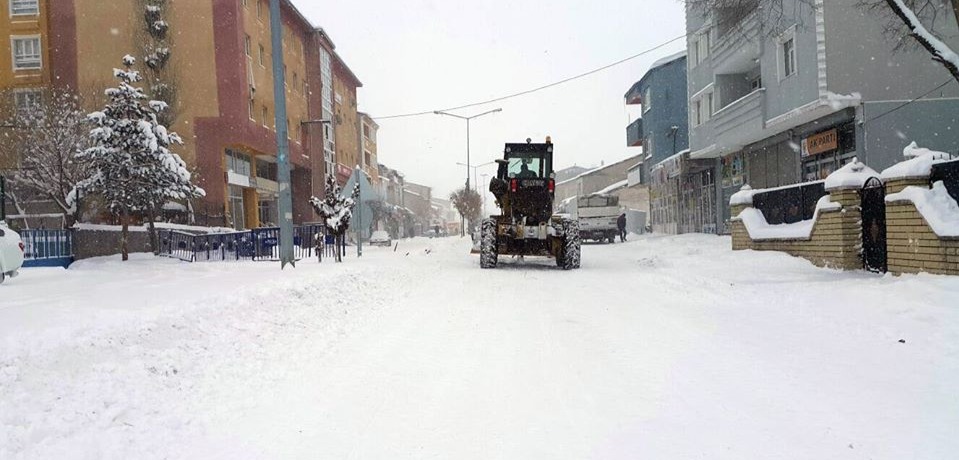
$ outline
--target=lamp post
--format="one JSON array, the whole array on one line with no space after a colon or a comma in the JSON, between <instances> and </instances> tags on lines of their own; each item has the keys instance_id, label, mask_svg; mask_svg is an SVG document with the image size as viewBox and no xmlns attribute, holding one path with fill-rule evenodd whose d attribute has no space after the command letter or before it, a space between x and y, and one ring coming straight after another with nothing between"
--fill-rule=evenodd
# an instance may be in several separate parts
<instances>
[{"instance_id":1,"label":"lamp post","mask_svg":"<svg viewBox=\"0 0 959 460\"><path fill-rule=\"evenodd\" d=\"M495 109L468 117L454 114L442 111L434 111L434 114L439 115L443 115L465 120L467 129L466 136L467 144L466 153L467 151L466 164L467 169L466 174L466 184L465 188L468 193L470 189L470 120L494 113L501 112L501 108ZM465 216L461 216L461 236L465 236Z\"/></svg>"},{"instance_id":2,"label":"lamp post","mask_svg":"<svg viewBox=\"0 0 959 460\"><path fill-rule=\"evenodd\" d=\"M279 192L278 209L280 228L280 253L281 269L289 264L295 267L295 261L293 251L293 218L290 162L287 117L287 103L286 98L283 53L282 26L280 0L270 0L270 24L272 47L272 68L274 88L275 116Z\"/></svg>"}]
</instances>

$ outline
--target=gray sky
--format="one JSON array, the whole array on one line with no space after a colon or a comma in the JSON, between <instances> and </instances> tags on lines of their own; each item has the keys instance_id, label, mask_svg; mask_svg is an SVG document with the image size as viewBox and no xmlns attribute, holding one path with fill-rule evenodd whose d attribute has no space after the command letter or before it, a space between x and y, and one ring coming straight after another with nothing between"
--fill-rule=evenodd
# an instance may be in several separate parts
<instances>
[{"instance_id":1,"label":"gray sky","mask_svg":"<svg viewBox=\"0 0 959 460\"><path fill-rule=\"evenodd\" d=\"M606 65L659 44L684 33L683 5L677 0L553 0L483 0L466 2L457 0L372 0L364 2L324 2L293 0L314 24L326 29L337 46L337 51L365 84L359 95L359 108L375 117L458 106L533 88ZM504 111L472 121L471 164L478 165L500 157L504 142L520 142L529 137L539 142L550 134L555 144L557 168L573 165L590 166L621 159L639 152L625 147L625 126L640 113L637 108L624 106L623 95L657 59L685 48L682 39L658 51L592 76L533 94L498 103L459 111L460 115L470 115L501 107ZM405 119L381 120L378 141L379 162L404 172L409 180L433 187L435 195L444 196L465 183L466 168L455 164L466 160L465 122L453 118L430 115ZM495 167L488 166L478 172L495 173Z\"/></svg>"}]
</instances>

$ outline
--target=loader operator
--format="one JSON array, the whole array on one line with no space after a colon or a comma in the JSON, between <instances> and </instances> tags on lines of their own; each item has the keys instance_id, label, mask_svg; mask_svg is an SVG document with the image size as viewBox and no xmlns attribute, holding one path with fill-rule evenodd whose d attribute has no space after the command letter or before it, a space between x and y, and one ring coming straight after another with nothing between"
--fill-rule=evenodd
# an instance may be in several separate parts
<instances>
[{"instance_id":1,"label":"loader operator","mask_svg":"<svg viewBox=\"0 0 959 460\"><path fill-rule=\"evenodd\" d=\"M523 163L519 172L516 177L521 179L536 178L537 174L528 168L527 164Z\"/></svg>"}]
</instances>

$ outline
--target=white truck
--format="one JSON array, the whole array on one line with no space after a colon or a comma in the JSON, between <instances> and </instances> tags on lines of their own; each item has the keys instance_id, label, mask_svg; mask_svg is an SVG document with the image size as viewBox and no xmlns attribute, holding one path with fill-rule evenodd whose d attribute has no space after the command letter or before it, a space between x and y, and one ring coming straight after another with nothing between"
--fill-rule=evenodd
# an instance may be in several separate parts
<instances>
[{"instance_id":1,"label":"white truck","mask_svg":"<svg viewBox=\"0 0 959 460\"><path fill-rule=\"evenodd\" d=\"M617 219L622 213L619 203L619 197L610 195L596 193L582 197L573 197L562 202L558 207L558 212L562 214L568 214L574 219L578 219L580 224L580 239L602 242L614 243L619 231L617 224Z\"/></svg>"}]
</instances>

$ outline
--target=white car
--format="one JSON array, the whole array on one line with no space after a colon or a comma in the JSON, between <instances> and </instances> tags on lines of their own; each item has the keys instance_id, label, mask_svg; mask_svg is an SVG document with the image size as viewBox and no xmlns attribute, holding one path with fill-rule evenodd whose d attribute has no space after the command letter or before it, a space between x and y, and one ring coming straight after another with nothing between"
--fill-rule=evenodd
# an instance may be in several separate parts
<instances>
[{"instance_id":1,"label":"white car","mask_svg":"<svg viewBox=\"0 0 959 460\"><path fill-rule=\"evenodd\" d=\"M391 239L389 235L386 231L374 231L371 235L369 240L369 244L373 246L384 246L388 247L392 245Z\"/></svg>"},{"instance_id":2,"label":"white car","mask_svg":"<svg viewBox=\"0 0 959 460\"><path fill-rule=\"evenodd\" d=\"M24 245L19 234L10 229L0 221L0 284L8 277L12 277L16 276L24 261Z\"/></svg>"}]
</instances>

